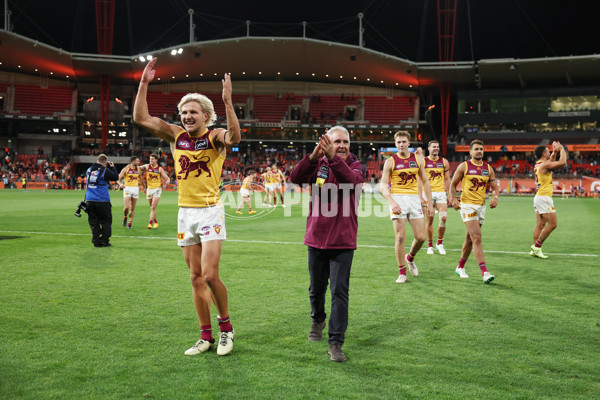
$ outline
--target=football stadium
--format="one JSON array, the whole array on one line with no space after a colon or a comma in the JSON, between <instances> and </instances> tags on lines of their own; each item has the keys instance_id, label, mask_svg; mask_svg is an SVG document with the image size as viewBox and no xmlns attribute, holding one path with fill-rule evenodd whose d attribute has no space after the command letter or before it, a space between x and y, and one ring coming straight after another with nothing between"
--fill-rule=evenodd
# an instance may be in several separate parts
<instances>
[{"instance_id":1,"label":"football stadium","mask_svg":"<svg viewBox=\"0 0 600 400\"><path fill-rule=\"evenodd\" d=\"M600 364L600 247L595 233L600 222L600 80L593 5L540 2L405 1L309 2L302 4L225 2L212 4L189 0L156 3L107 0L64 1L51 5L28 1L4 0L0 36L0 328L0 399L219 399L597 399Z\"/></svg>"}]
</instances>

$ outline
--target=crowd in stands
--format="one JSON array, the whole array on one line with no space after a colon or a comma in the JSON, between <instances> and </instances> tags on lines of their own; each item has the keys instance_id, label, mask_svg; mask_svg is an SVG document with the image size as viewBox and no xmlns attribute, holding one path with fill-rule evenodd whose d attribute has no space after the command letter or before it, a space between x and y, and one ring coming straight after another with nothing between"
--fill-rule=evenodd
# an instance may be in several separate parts
<instances>
[{"instance_id":1,"label":"crowd in stands","mask_svg":"<svg viewBox=\"0 0 600 400\"><path fill-rule=\"evenodd\" d=\"M45 182L49 183L48 187L52 188L59 187L58 182L71 182L72 180L70 157L55 157L50 160L42 152L37 154L18 154L12 151L8 148L4 148L1 162L0 173L5 187L16 187L16 182L22 182L24 177L27 182Z\"/></svg>"},{"instance_id":2,"label":"crowd in stands","mask_svg":"<svg viewBox=\"0 0 600 400\"><path fill-rule=\"evenodd\" d=\"M1 159L0 175L6 187L15 187L13 183L22 182L23 177L28 182L48 182L52 188L52 182L66 182L69 188L77 188L77 181L70 157L61 157L49 159L40 148L37 154L18 154L5 147ZM223 181L231 181L242 180L251 169L261 173L276 163L287 177L303 154L301 148L284 150L270 149L249 149L245 151L231 153L226 159L223 170ZM523 158L517 154L503 153L488 153L486 161L493 166L498 176L519 176L532 177L535 160L533 155ZM600 177L600 155L593 153L581 153L570 158L567 165L561 170L553 171L556 177L576 177L583 176ZM128 157L133 153L128 148L120 145L110 145L102 152L98 146L82 145L73 150L73 155L90 155L95 156L103 152L110 157ZM158 161L170 178L171 183L176 184L176 179L173 158L170 152L162 149L152 149L137 154L143 163L148 163L151 152L159 155ZM365 169L365 178L367 182L377 183L381 172L381 162L376 151L364 153L362 159ZM468 158L468 153L457 153L448 157L452 166Z\"/></svg>"}]
</instances>

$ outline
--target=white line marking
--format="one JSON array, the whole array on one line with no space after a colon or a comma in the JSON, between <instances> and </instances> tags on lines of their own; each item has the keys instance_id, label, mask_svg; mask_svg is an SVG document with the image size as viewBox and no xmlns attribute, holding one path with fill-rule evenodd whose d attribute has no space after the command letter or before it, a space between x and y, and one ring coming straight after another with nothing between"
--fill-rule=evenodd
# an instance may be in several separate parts
<instances>
[{"instance_id":1,"label":"white line marking","mask_svg":"<svg viewBox=\"0 0 600 400\"><path fill-rule=\"evenodd\" d=\"M74 236L88 236L91 234L48 232L0 230L0 232L23 234L57 235ZM271 244L298 245L305 245L301 242L266 241L258 240L248 240L226 239L230 242L250 243ZM162 240L177 240L177 238L169 237L157 237L135 236L112 235L113 238L128 238ZM562 256L585 257L600 257L598 254L583 254L561 253L544 253L547 254ZM483 250L486 253L513 254L525 254L529 255L528 251L523 252L511 251ZM382 245L362 245L360 244L356 247L367 248L377 248L394 249L394 246ZM460 252L462 249L446 249L446 251ZM410 249L410 246L405 247Z\"/></svg>"}]
</instances>

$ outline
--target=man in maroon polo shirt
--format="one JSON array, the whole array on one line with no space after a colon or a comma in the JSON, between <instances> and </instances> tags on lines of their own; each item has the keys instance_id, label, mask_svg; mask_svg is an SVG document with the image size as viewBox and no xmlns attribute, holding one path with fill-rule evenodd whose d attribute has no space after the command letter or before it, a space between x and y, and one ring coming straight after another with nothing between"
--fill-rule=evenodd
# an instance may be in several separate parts
<instances>
[{"instance_id":1,"label":"man in maroon polo shirt","mask_svg":"<svg viewBox=\"0 0 600 400\"><path fill-rule=\"evenodd\" d=\"M329 354L332 361L341 362L346 361L346 357L341 348L344 343L348 320L349 283L351 266L356 243L358 225L357 216L357 208L362 188L363 178L363 167L360 161L349 152L349 133L343 126L333 126L322 136L312 153L304 157L291 172L290 181L299 185L311 185L311 199L304 243L308 246L308 259L310 279L309 295L311 307L312 324L308 339L312 341L320 341L325 324L326 315L324 307L328 281L331 285L331 309L329 321Z\"/></svg>"}]
</instances>

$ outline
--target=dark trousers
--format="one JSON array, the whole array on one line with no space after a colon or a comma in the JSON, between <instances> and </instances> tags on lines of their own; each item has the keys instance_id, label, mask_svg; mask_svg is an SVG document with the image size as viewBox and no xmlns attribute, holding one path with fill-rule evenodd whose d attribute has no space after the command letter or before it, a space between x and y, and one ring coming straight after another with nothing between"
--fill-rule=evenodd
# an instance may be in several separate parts
<instances>
[{"instance_id":1,"label":"dark trousers","mask_svg":"<svg viewBox=\"0 0 600 400\"><path fill-rule=\"evenodd\" d=\"M99 246L108 244L111 235L112 215L110 202L106 202L88 201L87 204L88 216L88 220L92 233L92 242L95 246Z\"/></svg>"},{"instance_id":2,"label":"dark trousers","mask_svg":"<svg viewBox=\"0 0 600 400\"><path fill-rule=\"evenodd\" d=\"M354 250L350 249L335 250L331 249L319 249L308 246L308 260L310 279L309 295L311 307L311 316L314 323L320 323L326 319L325 307L325 297L329 280L331 288L331 310L328 329L329 335L329 343L335 342L343 344L348 323L349 285L351 267Z\"/></svg>"}]
</instances>

